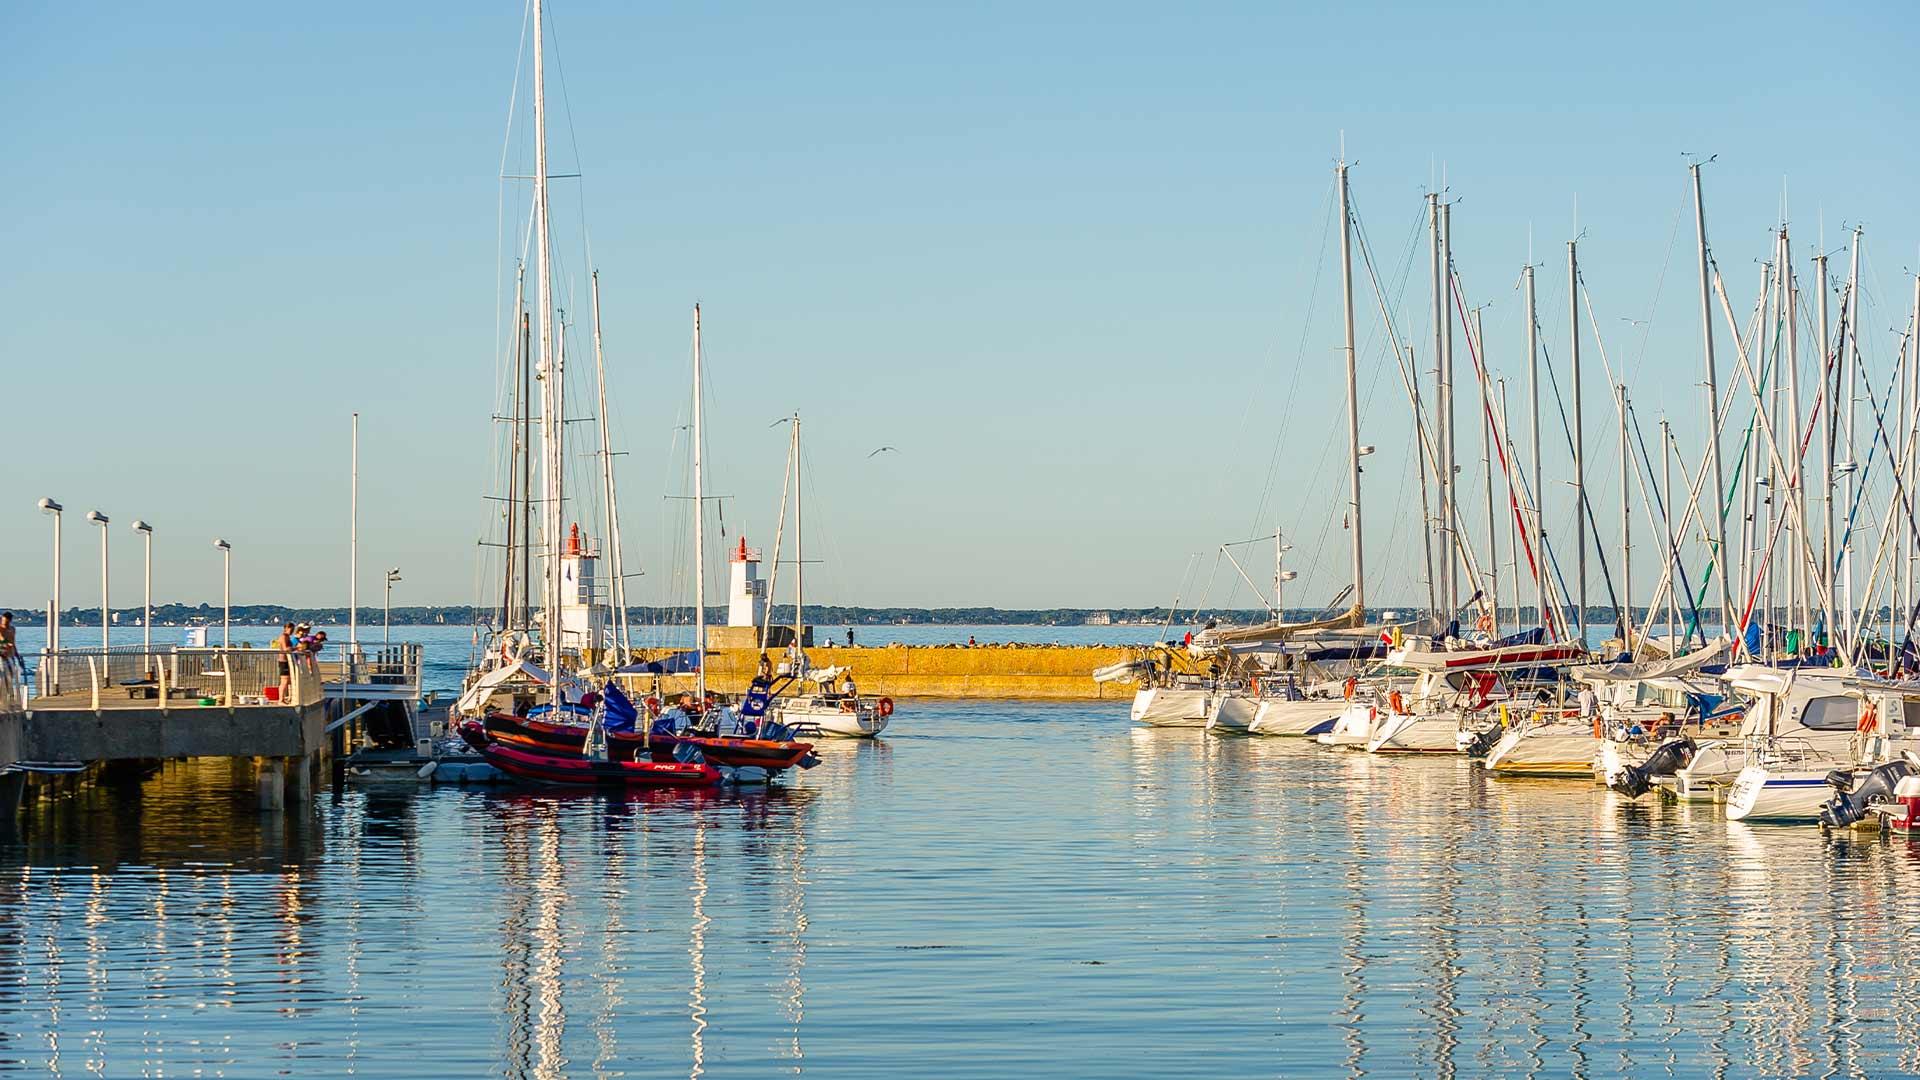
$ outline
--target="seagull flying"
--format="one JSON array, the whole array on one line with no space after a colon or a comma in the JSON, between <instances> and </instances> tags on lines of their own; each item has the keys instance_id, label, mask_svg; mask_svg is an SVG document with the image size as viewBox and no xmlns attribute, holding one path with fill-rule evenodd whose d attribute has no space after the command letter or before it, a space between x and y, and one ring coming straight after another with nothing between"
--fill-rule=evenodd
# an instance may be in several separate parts
<instances>
[{"instance_id":1,"label":"seagull flying","mask_svg":"<svg viewBox=\"0 0 1920 1080\"><path fill-rule=\"evenodd\" d=\"M897 447L889 445L883 446L871 452L868 456L869 459L881 453L890 451L894 452L898 452Z\"/></svg>"}]
</instances>

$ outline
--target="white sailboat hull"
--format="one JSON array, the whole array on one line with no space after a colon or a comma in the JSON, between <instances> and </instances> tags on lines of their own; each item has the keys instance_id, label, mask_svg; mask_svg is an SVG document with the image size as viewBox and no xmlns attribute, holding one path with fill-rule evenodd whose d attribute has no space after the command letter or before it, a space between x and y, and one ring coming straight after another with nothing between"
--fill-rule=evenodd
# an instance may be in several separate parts
<instances>
[{"instance_id":1,"label":"white sailboat hull","mask_svg":"<svg viewBox=\"0 0 1920 1080\"><path fill-rule=\"evenodd\" d=\"M1373 706L1361 704L1348 704L1335 720L1331 727L1314 736L1321 745L1364 750L1372 738L1377 712Z\"/></svg>"},{"instance_id":2,"label":"white sailboat hull","mask_svg":"<svg viewBox=\"0 0 1920 1080\"><path fill-rule=\"evenodd\" d=\"M1374 732L1364 748L1370 753L1462 753L1459 736L1461 730L1457 716L1453 713L1415 714L1391 714L1376 722Z\"/></svg>"},{"instance_id":3,"label":"white sailboat hull","mask_svg":"<svg viewBox=\"0 0 1920 1080\"><path fill-rule=\"evenodd\" d=\"M1346 701L1322 699L1296 700L1273 699L1262 701L1247 726L1248 733L1256 735L1286 737L1312 737L1333 724L1347 708Z\"/></svg>"},{"instance_id":4,"label":"white sailboat hull","mask_svg":"<svg viewBox=\"0 0 1920 1080\"><path fill-rule=\"evenodd\" d=\"M1809 822L1817 821L1821 805L1833 797L1834 791L1826 779L1828 770L1786 769L1757 764L1748 766L1738 774L1727 794L1726 811L1728 819L1738 821Z\"/></svg>"},{"instance_id":5,"label":"white sailboat hull","mask_svg":"<svg viewBox=\"0 0 1920 1080\"><path fill-rule=\"evenodd\" d=\"M1567 777L1593 777L1596 772L1596 759L1600 750L1600 740L1595 739L1590 725L1558 723L1519 726L1508 730L1485 759L1485 767L1496 774L1516 776Z\"/></svg>"},{"instance_id":6,"label":"white sailboat hull","mask_svg":"<svg viewBox=\"0 0 1920 1080\"><path fill-rule=\"evenodd\" d=\"M1151 726L1172 727L1203 727L1208 720L1210 695L1206 690L1180 687L1147 687L1137 691L1132 705L1131 716L1134 722Z\"/></svg>"},{"instance_id":7,"label":"white sailboat hull","mask_svg":"<svg viewBox=\"0 0 1920 1080\"><path fill-rule=\"evenodd\" d=\"M1206 722L1207 731L1223 734L1248 734L1250 725L1259 707L1259 699L1243 694L1231 692L1223 692L1214 695Z\"/></svg>"}]
</instances>

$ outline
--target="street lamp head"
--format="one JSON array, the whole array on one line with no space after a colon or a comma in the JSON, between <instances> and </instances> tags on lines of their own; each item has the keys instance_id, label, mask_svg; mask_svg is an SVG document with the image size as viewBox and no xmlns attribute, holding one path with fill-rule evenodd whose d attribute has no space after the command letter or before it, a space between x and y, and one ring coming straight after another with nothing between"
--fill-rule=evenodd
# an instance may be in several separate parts
<instances>
[{"instance_id":1,"label":"street lamp head","mask_svg":"<svg viewBox=\"0 0 1920 1080\"><path fill-rule=\"evenodd\" d=\"M231 551L231 544L225 539L216 539L212 542L214 547L223 551Z\"/></svg>"},{"instance_id":2,"label":"street lamp head","mask_svg":"<svg viewBox=\"0 0 1920 1080\"><path fill-rule=\"evenodd\" d=\"M63 505L50 498L41 498L38 503L39 508L44 512L50 513L56 515L60 514L63 510Z\"/></svg>"},{"instance_id":3,"label":"street lamp head","mask_svg":"<svg viewBox=\"0 0 1920 1080\"><path fill-rule=\"evenodd\" d=\"M90 522L99 525L104 526L109 523L109 517L96 510L90 510L85 518Z\"/></svg>"},{"instance_id":4,"label":"street lamp head","mask_svg":"<svg viewBox=\"0 0 1920 1080\"><path fill-rule=\"evenodd\" d=\"M132 524L133 530L138 532L151 534L153 530L151 525L143 520L136 519Z\"/></svg>"}]
</instances>

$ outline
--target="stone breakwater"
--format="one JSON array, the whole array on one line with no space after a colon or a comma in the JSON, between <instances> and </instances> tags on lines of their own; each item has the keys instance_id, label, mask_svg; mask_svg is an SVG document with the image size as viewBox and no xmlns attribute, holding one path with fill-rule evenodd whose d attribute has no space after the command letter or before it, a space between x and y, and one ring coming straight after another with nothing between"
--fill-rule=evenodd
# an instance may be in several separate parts
<instances>
[{"instance_id":1,"label":"stone breakwater","mask_svg":"<svg viewBox=\"0 0 1920 1080\"><path fill-rule=\"evenodd\" d=\"M1076 646L1006 644L973 646L905 646L812 648L807 654L815 667L850 667L862 694L894 697L1102 699L1131 701L1135 688L1131 682L1095 683L1090 674L1097 668L1130 658L1138 650L1125 646ZM711 649L706 658L709 687L724 693L743 693L757 667L759 653L752 649ZM690 681L682 676L662 680L667 688L677 690ZM776 649L771 655L777 664L780 654Z\"/></svg>"}]
</instances>

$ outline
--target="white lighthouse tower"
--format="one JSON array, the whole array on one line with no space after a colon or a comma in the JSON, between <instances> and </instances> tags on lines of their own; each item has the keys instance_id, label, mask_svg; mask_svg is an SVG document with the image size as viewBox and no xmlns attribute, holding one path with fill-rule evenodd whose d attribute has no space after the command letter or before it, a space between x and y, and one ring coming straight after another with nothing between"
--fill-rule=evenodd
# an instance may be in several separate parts
<instances>
[{"instance_id":1,"label":"white lighthouse tower","mask_svg":"<svg viewBox=\"0 0 1920 1080\"><path fill-rule=\"evenodd\" d=\"M759 577L761 550L748 548L746 539L741 537L737 546L730 556L730 577L728 627L758 628L765 620L767 599L766 582Z\"/></svg>"},{"instance_id":2,"label":"white lighthouse tower","mask_svg":"<svg viewBox=\"0 0 1920 1080\"><path fill-rule=\"evenodd\" d=\"M582 540L578 523L571 526L561 557L561 650L597 649L605 647L607 639L608 613L600 601L597 567L599 554L598 547Z\"/></svg>"}]
</instances>

